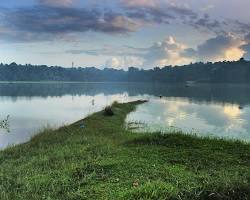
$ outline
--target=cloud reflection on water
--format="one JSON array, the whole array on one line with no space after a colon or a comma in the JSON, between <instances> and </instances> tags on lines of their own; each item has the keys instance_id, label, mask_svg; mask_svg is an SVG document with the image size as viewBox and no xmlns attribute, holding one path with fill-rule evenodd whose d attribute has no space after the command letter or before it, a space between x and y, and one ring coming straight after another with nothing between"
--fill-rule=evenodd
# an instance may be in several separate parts
<instances>
[{"instance_id":1,"label":"cloud reflection on water","mask_svg":"<svg viewBox=\"0 0 250 200\"><path fill-rule=\"evenodd\" d=\"M248 120L250 113L250 107L246 107L242 110L238 105L230 104L205 104L193 103L186 99L177 98L173 98L157 99L156 98L145 105L140 105L136 111L130 114L127 118L127 122L140 121L146 124L145 130L156 131L160 131L169 130L170 126L177 128L177 130L181 129L185 132L190 133L194 133L203 136L213 136L227 138L241 139L246 140L250 140L250 128L248 124Z\"/></svg>"}]
</instances>

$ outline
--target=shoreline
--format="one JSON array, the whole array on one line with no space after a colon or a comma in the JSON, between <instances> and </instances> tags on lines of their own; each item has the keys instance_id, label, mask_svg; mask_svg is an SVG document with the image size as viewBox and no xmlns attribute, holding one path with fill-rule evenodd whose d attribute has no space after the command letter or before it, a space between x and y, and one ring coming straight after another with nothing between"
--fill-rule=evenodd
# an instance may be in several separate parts
<instances>
[{"instance_id":1,"label":"shoreline","mask_svg":"<svg viewBox=\"0 0 250 200\"><path fill-rule=\"evenodd\" d=\"M175 86L179 85L180 86L185 86L188 84L185 82L147 82L149 81L143 82L137 82L127 81L123 82L111 81L0 81L0 84L81 84L104 84L102 83L111 84L140 84L159 85L167 85L171 86L171 85ZM217 82L219 83L201 82L197 82L195 83L190 85L187 87L206 86L237 86L245 86L250 87L250 84L248 83L233 83L227 82L223 83Z\"/></svg>"},{"instance_id":2,"label":"shoreline","mask_svg":"<svg viewBox=\"0 0 250 200\"><path fill-rule=\"evenodd\" d=\"M11 147L0 151L0 186L1 190L0 199L38 199L42 196L53 199L176 199L245 199L250 198L250 144L239 141L227 141L222 139L204 138L177 133L171 133L164 135L153 133L134 133L124 127L124 118L144 101L137 101L121 104L116 102L112 106L115 116L105 116L102 111L93 114L68 126L62 127L56 130L46 130L35 136L28 142Z\"/></svg>"}]
</instances>

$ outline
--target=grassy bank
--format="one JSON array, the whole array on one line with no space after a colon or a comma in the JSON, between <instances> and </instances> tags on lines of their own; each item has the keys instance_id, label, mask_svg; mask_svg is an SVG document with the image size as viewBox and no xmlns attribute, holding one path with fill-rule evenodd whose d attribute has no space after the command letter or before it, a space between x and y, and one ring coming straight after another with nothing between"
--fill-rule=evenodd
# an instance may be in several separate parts
<instances>
[{"instance_id":1,"label":"grassy bank","mask_svg":"<svg viewBox=\"0 0 250 200\"><path fill-rule=\"evenodd\" d=\"M48 130L34 137L30 142L10 148L0 152L0 200L11 199L53 199L64 200L73 199L77 200L84 199L191 199L250 199L250 145L237 142L209 139L201 139L180 134L170 134L166 135L133 133L124 128L124 121L127 114L134 110L136 106L143 102L135 102L124 104L113 104L115 116L103 116L103 112L96 113L81 121L54 131Z\"/></svg>"}]
</instances>

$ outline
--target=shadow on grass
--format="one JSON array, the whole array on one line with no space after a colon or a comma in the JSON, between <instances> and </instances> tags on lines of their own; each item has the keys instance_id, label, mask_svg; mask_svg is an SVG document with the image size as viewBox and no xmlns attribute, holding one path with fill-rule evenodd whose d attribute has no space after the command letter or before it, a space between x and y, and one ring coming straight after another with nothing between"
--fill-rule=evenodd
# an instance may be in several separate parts
<instances>
[{"instance_id":1,"label":"shadow on grass","mask_svg":"<svg viewBox=\"0 0 250 200\"><path fill-rule=\"evenodd\" d=\"M236 167L249 167L250 163L250 154L245 152L250 152L250 146L239 141L226 141L222 139L198 138L194 136L186 135L181 133L167 134L154 133L150 134L144 134L126 142L122 145L133 148L139 148L140 146L142 152L146 154L150 154L149 149L153 149L157 151L162 158L162 159L171 164L180 164L185 166L191 169L199 170L204 169L217 169L224 168L226 165L229 168L233 166Z\"/></svg>"}]
</instances>

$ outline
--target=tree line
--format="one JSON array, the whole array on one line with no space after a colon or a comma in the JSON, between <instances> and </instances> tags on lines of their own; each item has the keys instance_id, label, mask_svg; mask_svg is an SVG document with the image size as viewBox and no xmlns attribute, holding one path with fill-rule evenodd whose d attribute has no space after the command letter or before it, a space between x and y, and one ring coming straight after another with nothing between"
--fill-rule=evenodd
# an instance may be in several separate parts
<instances>
[{"instance_id":1,"label":"tree line","mask_svg":"<svg viewBox=\"0 0 250 200\"><path fill-rule=\"evenodd\" d=\"M214 62L216 63L209 62L205 63L201 62L197 63L192 63L188 65L178 66L166 66L162 68L156 67L152 69L146 70L133 67L129 67L127 71L109 68L101 69L93 67L84 68L80 67L76 68L66 68L55 66L49 67L45 65L32 65L28 64L24 65L19 65L15 63L7 64L0 64L0 81L69 81L92 82L154 82L177 83L181 83L189 81L211 83L250 83L250 61L243 60L243 58L238 61L234 61Z\"/></svg>"}]
</instances>

